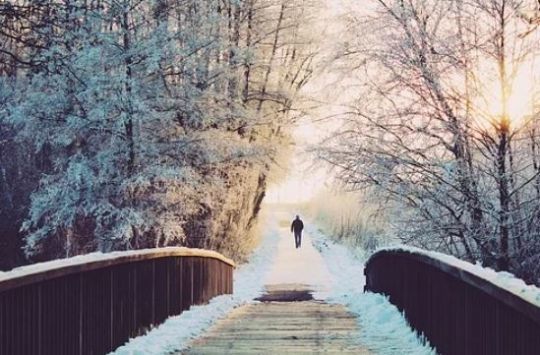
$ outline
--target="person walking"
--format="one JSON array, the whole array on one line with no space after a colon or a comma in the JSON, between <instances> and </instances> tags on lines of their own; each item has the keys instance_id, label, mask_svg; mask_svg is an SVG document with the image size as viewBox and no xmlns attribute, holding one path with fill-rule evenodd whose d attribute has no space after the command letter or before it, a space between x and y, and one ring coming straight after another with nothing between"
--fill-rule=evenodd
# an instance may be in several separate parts
<instances>
[{"instance_id":1,"label":"person walking","mask_svg":"<svg viewBox=\"0 0 540 355\"><path fill-rule=\"evenodd\" d=\"M301 241L302 231L304 227L304 225L301 219L300 219L299 215L296 215L296 217L293 221L291 225L291 232L294 232L296 248L300 248L301 246Z\"/></svg>"}]
</instances>

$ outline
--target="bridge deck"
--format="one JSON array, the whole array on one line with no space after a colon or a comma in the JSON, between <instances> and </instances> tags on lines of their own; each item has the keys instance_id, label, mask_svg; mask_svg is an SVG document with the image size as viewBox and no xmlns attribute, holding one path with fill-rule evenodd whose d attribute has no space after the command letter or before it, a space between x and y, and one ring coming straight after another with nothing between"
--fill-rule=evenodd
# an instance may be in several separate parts
<instances>
[{"instance_id":1,"label":"bridge deck","mask_svg":"<svg viewBox=\"0 0 540 355\"><path fill-rule=\"evenodd\" d=\"M368 350L359 345L351 342L357 329L357 321L343 306L330 304L321 301L313 300L309 291L293 285L281 285L279 286L267 287L268 293L261 298L261 303L250 304L239 308L234 311L226 318L218 322L202 337L194 341L188 349L182 354L260 354L305 353L316 354L320 353L331 354L369 354Z\"/></svg>"}]
</instances>

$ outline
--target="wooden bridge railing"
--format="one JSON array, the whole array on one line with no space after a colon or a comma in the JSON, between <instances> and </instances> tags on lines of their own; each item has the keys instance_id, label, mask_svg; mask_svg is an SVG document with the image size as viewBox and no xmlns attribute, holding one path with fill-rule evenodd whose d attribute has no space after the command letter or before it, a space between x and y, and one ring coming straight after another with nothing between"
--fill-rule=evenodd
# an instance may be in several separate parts
<instances>
[{"instance_id":1,"label":"wooden bridge railing","mask_svg":"<svg viewBox=\"0 0 540 355\"><path fill-rule=\"evenodd\" d=\"M79 257L32 266L6 273L0 273L0 355L31 354L70 354L106 354L132 338L142 334L152 326L163 322L168 316L177 315L192 305L205 303L215 296L232 293L234 263L218 253L196 249L178 248L164 248L138 251L118 252L90 257Z\"/></svg>"},{"instance_id":2,"label":"wooden bridge railing","mask_svg":"<svg viewBox=\"0 0 540 355\"><path fill-rule=\"evenodd\" d=\"M440 354L479 355L483 354L496 355L540 354L540 308L527 300L491 282L468 270L425 254L398 250L383 250L374 254L366 264L366 290L388 295L390 301L402 311L413 328L424 335Z\"/></svg>"}]
</instances>

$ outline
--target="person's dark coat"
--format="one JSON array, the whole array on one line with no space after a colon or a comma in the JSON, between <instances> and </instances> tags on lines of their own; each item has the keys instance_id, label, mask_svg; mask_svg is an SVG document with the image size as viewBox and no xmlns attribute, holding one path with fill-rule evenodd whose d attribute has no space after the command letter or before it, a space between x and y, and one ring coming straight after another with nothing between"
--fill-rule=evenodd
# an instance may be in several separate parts
<instances>
[{"instance_id":1,"label":"person's dark coat","mask_svg":"<svg viewBox=\"0 0 540 355\"><path fill-rule=\"evenodd\" d=\"M298 219L296 219L292 222L291 227L291 232L293 231L296 233L301 233L304 227L302 220Z\"/></svg>"}]
</instances>

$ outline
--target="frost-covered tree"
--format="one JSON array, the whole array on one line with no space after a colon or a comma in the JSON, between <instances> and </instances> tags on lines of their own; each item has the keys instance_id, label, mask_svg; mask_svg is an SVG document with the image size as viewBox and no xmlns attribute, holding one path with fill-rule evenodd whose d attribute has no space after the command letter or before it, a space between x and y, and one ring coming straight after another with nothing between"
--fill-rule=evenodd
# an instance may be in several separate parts
<instances>
[{"instance_id":1,"label":"frost-covered tree","mask_svg":"<svg viewBox=\"0 0 540 355\"><path fill-rule=\"evenodd\" d=\"M14 126L18 143L31 144L34 152L46 152L51 164L43 173L32 196L28 216L22 226L27 257L38 259L68 256L96 250L105 251L171 245L186 245L216 249L235 257L242 257L251 245L248 235L263 197L272 160L286 136L279 128L291 119L292 100L310 76L311 47L299 40L307 1L222 0L218 1L170 0L137 1L133 0L66 1L38 3L13 2L0 8L6 22L34 24L36 13L54 15L40 20L44 25L29 32L13 25L13 33L0 33L17 45L2 48L2 53L15 62L4 71L15 73L15 78L1 91L6 103L2 106L3 124Z\"/></svg>"},{"instance_id":2,"label":"frost-covered tree","mask_svg":"<svg viewBox=\"0 0 540 355\"><path fill-rule=\"evenodd\" d=\"M405 241L427 248L440 250L504 270L511 270L532 281L540 282L538 269L532 273L524 269L536 263L540 251L538 243L538 200L526 197L536 192L538 180L536 119L538 111L535 62L539 53L536 29L531 29L537 3L533 1L509 0L440 1L422 0L407 1L380 0L371 2L373 10L351 17L350 30L358 38L347 38L338 56L357 76L358 100L351 105L351 113L345 118L343 128L321 153L322 157L337 167L343 180L352 186L369 188L387 200L396 234Z\"/></svg>"}]
</instances>

